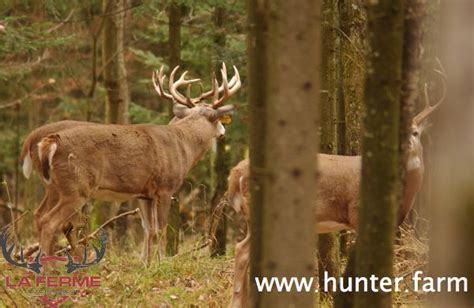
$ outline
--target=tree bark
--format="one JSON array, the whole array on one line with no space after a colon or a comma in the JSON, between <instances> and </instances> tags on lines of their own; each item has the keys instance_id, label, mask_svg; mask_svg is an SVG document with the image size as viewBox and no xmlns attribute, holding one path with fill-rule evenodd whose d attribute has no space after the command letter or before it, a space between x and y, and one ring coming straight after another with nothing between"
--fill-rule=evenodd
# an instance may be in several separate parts
<instances>
[{"instance_id":1,"label":"tree bark","mask_svg":"<svg viewBox=\"0 0 474 308\"><path fill-rule=\"evenodd\" d=\"M266 119L267 107L267 98L265 90L267 86L266 62L267 50L268 22L268 1L248 0L247 4L249 33L247 39L248 67L249 132L249 153L250 159L249 172L249 184L251 199L251 204L260 205L264 204L266 195L265 190L264 180L267 161L267 156L265 151L267 142L267 123ZM250 298L253 306L258 307L262 305L261 298L261 294L257 292L255 281L252 277L262 277L262 245L263 217L265 209L261 206L251 206L250 232L252 233L251 239L250 260Z\"/></svg>"},{"instance_id":2,"label":"tree bark","mask_svg":"<svg viewBox=\"0 0 474 308\"><path fill-rule=\"evenodd\" d=\"M168 49L169 65L171 69L181 64L181 27L183 6L176 1L171 1L169 5L168 12L169 16ZM177 255L179 248L179 238L181 222L181 218L179 210L179 202L172 201L170 205L169 216L166 237L166 254L170 256ZM168 107L170 121L174 116L173 111L173 102L169 102Z\"/></svg>"},{"instance_id":3,"label":"tree bark","mask_svg":"<svg viewBox=\"0 0 474 308\"><path fill-rule=\"evenodd\" d=\"M403 38L403 0L380 0L376 2L369 2L367 8L368 15L369 49L367 59L367 67L365 91L366 110L364 118L364 125L365 131L363 139L361 201L359 212L358 235L356 250L356 277L369 277L373 275L380 277L393 277L393 250L397 207L400 188L399 175L399 138L400 96ZM392 303L391 293L370 291L366 293L355 293L355 307L390 307Z\"/></svg>"},{"instance_id":4,"label":"tree bark","mask_svg":"<svg viewBox=\"0 0 474 308\"><path fill-rule=\"evenodd\" d=\"M215 182L216 184L213 196L211 202L211 213L213 213L215 208L217 207L227 188L227 177L229 173L230 161L230 154L226 149L227 141L227 137L217 140L216 154L214 164ZM224 208L224 213L220 218L215 234L213 236L213 240L211 246L211 256L218 256L225 255L226 249L227 225L225 210L227 208ZM226 38L224 26L226 13L225 8L221 6L216 6L214 13L214 23L216 34L215 32L214 42L217 49L215 53L217 55L220 49L224 49L226 44ZM217 61L215 71L218 72L221 67L220 61Z\"/></svg>"},{"instance_id":5,"label":"tree bark","mask_svg":"<svg viewBox=\"0 0 474 308\"><path fill-rule=\"evenodd\" d=\"M339 56L338 51L339 45L338 33L336 31L337 17L337 4L336 0L324 0L322 10L322 47L321 78L322 89L320 110L321 118L320 151L327 154L336 154L337 150L336 121L337 114L336 111L338 96L337 71ZM334 277L339 277L339 241L335 233L329 234L321 234L318 238L318 269L320 285L323 285L323 272L327 271L329 276Z\"/></svg>"},{"instance_id":6,"label":"tree bark","mask_svg":"<svg viewBox=\"0 0 474 308\"><path fill-rule=\"evenodd\" d=\"M404 17L405 19L403 48L401 97L400 106L400 125L399 148L400 165L399 168L402 187L404 187L405 170L409 137L411 133L412 118L419 92L422 54L422 44L423 24L426 0L405 0L405 12ZM399 222L404 221L406 213L400 208L398 215ZM401 193L399 203L402 204Z\"/></svg>"},{"instance_id":7,"label":"tree bark","mask_svg":"<svg viewBox=\"0 0 474 308\"><path fill-rule=\"evenodd\" d=\"M168 50L169 64L170 70L181 64L181 33L182 11L182 6L175 1L170 1L168 12L169 21L168 34ZM174 118L173 109L173 103L169 102L168 106L168 110L170 119Z\"/></svg>"},{"instance_id":8,"label":"tree bark","mask_svg":"<svg viewBox=\"0 0 474 308\"><path fill-rule=\"evenodd\" d=\"M127 80L127 75L124 54L124 20L125 12L110 14L105 16L103 33L102 52L102 61L104 76L104 84L106 91L106 105L105 111L106 123L115 124L126 124L129 122L128 115L128 109L130 98ZM124 11L126 0L103 0L103 11L105 15L109 12L117 12ZM116 221L116 236L123 241L126 237L127 225L127 218L125 217ZM119 207L118 214L129 210L128 203L122 203Z\"/></svg>"},{"instance_id":9,"label":"tree bark","mask_svg":"<svg viewBox=\"0 0 474 308\"><path fill-rule=\"evenodd\" d=\"M365 45L364 40L366 29L366 19L363 0L338 1L340 21L340 62L341 102L341 120L346 124L342 127L345 131L344 141L345 141L343 154L348 155L356 155L360 154L362 113L363 108L364 88L365 52Z\"/></svg>"},{"instance_id":10,"label":"tree bark","mask_svg":"<svg viewBox=\"0 0 474 308\"><path fill-rule=\"evenodd\" d=\"M103 57L102 61L104 68L104 84L107 92L106 103L106 123L121 124L126 124L129 122L128 115L128 107L130 99L127 81L127 76L124 55L124 18L125 12L112 14L105 16L103 40ZM115 12L124 10L125 0L104 0L103 4L104 12L108 7L108 12ZM106 4L111 1L109 5Z\"/></svg>"},{"instance_id":11,"label":"tree bark","mask_svg":"<svg viewBox=\"0 0 474 308\"><path fill-rule=\"evenodd\" d=\"M319 149L318 135L319 124L318 107L320 99L320 1L309 0L295 2L283 0L270 1L268 8L268 34L265 77L267 83L264 89L268 102L266 118L267 130L267 143L265 148L267 160L265 180L265 191L263 219L261 261L262 274L266 277L304 277L309 280L313 275L314 265L313 243L316 239L313 233L317 178L317 166L315 155ZM259 293L261 307L307 307L313 305L314 291L306 292L279 292L275 291ZM279 231L284 225L284 233Z\"/></svg>"}]
</instances>

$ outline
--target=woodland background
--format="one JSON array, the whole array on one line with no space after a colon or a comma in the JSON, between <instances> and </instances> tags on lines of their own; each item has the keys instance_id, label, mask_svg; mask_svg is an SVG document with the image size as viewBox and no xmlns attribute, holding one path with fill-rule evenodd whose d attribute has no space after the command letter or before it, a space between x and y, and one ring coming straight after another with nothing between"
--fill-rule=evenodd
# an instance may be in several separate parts
<instances>
[{"instance_id":1,"label":"woodland background","mask_svg":"<svg viewBox=\"0 0 474 308\"><path fill-rule=\"evenodd\" d=\"M249 94L247 68L259 66L258 58L248 46L259 32L249 30L247 18L259 18L256 1L202 1L184 0L150 1L125 0L115 1L59 1L5 0L0 2L0 173L2 184L0 191L0 225L7 225L13 217L22 217L18 226L20 242L26 244L36 242L32 213L42 197L42 188L38 177L26 181L22 175L18 157L24 137L33 129L44 124L65 119L70 119L106 123L146 123L167 124L171 113L169 103L158 98L151 83L151 73L162 65L169 68L179 65L193 76L202 76L205 89L209 87L212 72L224 62L239 68L243 86L233 101L238 107L232 123L226 127L226 135L191 172L172 205L167 252L171 257L161 261L149 270L144 269L138 257L142 231L139 216L129 216L106 226L113 240L111 252L100 275L108 279L102 291L90 294L87 299L78 299L78 304L139 305L152 301L183 305L196 304L215 306L227 305L231 294L233 244L244 235L245 229L240 217L226 206L213 224L213 219L226 190L229 169L248 155L249 142L266 136L254 131L249 140L249 121L257 123L266 116L264 111L249 107L248 101L258 99L258 82L253 86L254 92ZM320 26L322 37L320 132L320 152L345 155L361 154L362 120L364 92L365 56L367 49L367 14L364 0L323 0L320 21L315 20L315 27ZM406 1L404 16L404 57L411 59L417 77L403 76L413 89L420 89L428 82L430 95L436 97L439 87L433 72L440 46L436 38L441 34L440 1ZM428 235L427 208L417 205L430 203L430 158L426 156L427 181L411 216L399 234L395 258L396 274L405 274L426 266L428 257ZM346 262L349 246L354 237L350 232L319 236L318 251L320 267L338 277ZM108 218L135 208L136 204L132 202L123 205L89 204L87 212L89 229L94 230ZM425 294L395 294L394 304L424 303ZM0 299L26 304L28 296L18 290ZM330 306L333 302L332 294L323 294L317 300L320 304ZM421 96L417 93L411 98L414 109L419 110L422 104ZM424 139L426 154L431 152L432 142L429 136Z\"/></svg>"}]
</instances>

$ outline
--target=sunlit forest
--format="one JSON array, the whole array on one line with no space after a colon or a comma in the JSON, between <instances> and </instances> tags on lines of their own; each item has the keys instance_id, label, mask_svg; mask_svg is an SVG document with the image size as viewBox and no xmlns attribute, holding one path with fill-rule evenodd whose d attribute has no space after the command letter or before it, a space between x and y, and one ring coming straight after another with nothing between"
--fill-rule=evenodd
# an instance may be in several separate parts
<instances>
[{"instance_id":1,"label":"sunlit forest","mask_svg":"<svg viewBox=\"0 0 474 308\"><path fill-rule=\"evenodd\" d=\"M2 0L0 4L0 229L0 307L390 307L472 307L474 303L474 251L472 247L474 208L474 126L474 69L473 2L469 0L228 0L167 0L163 1L111 0L72 1Z\"/></svg>"}]
</instances>

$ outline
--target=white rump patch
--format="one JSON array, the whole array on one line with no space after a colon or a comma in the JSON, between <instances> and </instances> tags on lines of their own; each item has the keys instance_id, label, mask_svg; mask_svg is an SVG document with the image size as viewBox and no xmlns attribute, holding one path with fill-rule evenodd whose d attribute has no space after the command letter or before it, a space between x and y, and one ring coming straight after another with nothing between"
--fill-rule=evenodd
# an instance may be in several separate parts
<instances>
[{"instance_id":1,"label":"white rump patch","mask_svg":"<svg viewBox=\"0 0 474 308\"><path fill-rule=\"evenodd\" d=\"M33 165L32 164L32 160L30 155L30 151L29 150L23 161L22 168L23 173L26 179L29 179L31 174Z\"/></svg>"},{"instance_id":2,"label":"white rump patch","mask_svg":"<svg viewBox=\"0 0 474 308\"><path fill-rule=\"evenodd\" d=\"M217 128L220 136L223 136L225 133L225 129L221 122L219 120L217 123Z\"/></svg>"},{"instance_id":3,"label":"white rump patch","mask_svg":"<svg viewBox=\"0 0 474 308\"><path fill-rule=\"evenodd\" d=\"M418 156L414 156L409 158L407 164L407 170L409 171L421 168L421 160Z\"/></svg>"}]
</instances>

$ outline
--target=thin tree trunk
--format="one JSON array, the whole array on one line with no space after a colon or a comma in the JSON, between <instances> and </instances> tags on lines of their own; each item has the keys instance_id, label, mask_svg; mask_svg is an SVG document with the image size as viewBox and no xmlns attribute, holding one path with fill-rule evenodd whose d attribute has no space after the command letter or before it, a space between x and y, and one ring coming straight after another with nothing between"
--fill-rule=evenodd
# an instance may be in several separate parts
<instances>
[{"instance_id":1,"label":"thin tree trunk","mask_svg":"<svg viewBox=\"0 0 474 308\"><path fill-rule=\"evenodd\" d=\"M124 55L124 20L125 12L107 15L104 21L102 52L102 63L104 67L104 84L106 91L106 123L125 124L129 123L128 114L128 108L130 99ZM103 0L103 12L114 12L123 11L125 7L125 0ZM116 221L116 237L122 241L126 238L127 228L127 216ZM118 214L128 211L128 203L122 203L119 208Z\"/></svg>"},{"instance_id":2,"label":"thin tree trunk","mask_svg":"<svg viewBox=\"0 0 474 308\"><path fill-rule=\"evenodd\" d=\"M169 12L168 10L169 18L168 47L169 65L171 69L181 64L181 27L183 6L176 1L171 1L169 5ZM166 254L170 256L177 255L179 248L179 238L181 222L181 218L179 210L179 202L172 201L170 205L169 216L166 237ZM173 102L169 102L168 109L170 121L174 117L173 110Z\"/></svg>"},{"instance_id":3,"label":"thin tree trunk","mask_svg":"<svg viewBox=\"0 0 474 308\"><path fill-rule=\"evenodd\" d=\"M337 14L337 4L336 0L323 0L322 14L323 18L322 27L322 50L321 76L322 90L320 110L321 118L320 152L328 154L336 154L337 150L336 121L336 111L338 95L337 73L339 40L336 32ZM335 233L329 234L321 234L318 238L318 269L320 285L323 285L323 272L327 271L329 276L334 277L339 277L339 241Z\"/></svg>"},{"instance_id":4,"label":"thin tree trunk","mask_svg":"<svg viewBox=\"0 0 474 308\"><path fill-rule=\"evenodd\" d=\"M380 0L376 2L369 2L367 8L368 15L369 49L367 60L368 71L366 75L365 97L366 109L364 120L365 133L363 140L361 195L361 202L359 211L358 236L356 248L356 277L393 277L394 242L396 218L400 188L399 175L399 138L400 96L403 38L403 19L404 13L402 0ZM392 303L391 293L385 292L376 292L355 293L355 307L390 307Z\"/></svg>"},{"instance_id":5,"label":"thin tree trunk","mask_svg":"<svg viewBox=\"0 0 474 308\"><path fill-rule=\"evenodd\" d=\"M169 19L168 36L168 50L169 64L170 70L181 64L181 33L182 11L182 6L176 1L170 1L168 12ZM174 117L173 110L173 103L169 102L168 106L168 110L170 119Z\"/></svg>"},{"instance_id":6,"label":"thin tree trunk","mask_svg":"<svg viewBox=\"0 0 474 308\"><path fill-rule=\"evenodd\" d=\"M320 20L320 1L309 0L296 2L283 0L274 0L269 5L268 35L266 76L267 86L263 89L269 102L267 109L267 142L265 150L268 159L265 180L265 200L261 205L264 209L262 235L262 275L268 277L297 277L309 279L313 276L314 261L313 246L316 239L313 233L317 178L317 166L315 155L319 149L318 135L319 123L318 108L320 97ZM262 307L308 307L313 305L315 291L301 292L294 290L288 292L280 292L274 291L260 293ZM284 232L279 232L283 226Z\"/></svg>"},{"instance_id":7,"label":"thin tree trunk","mask_svg":"<svg viewBox=\"0 0 474 308\"><path fill-rule=\"evenodd\" d=\"M251 204L264 204L266 195L264 181L267 159L265 150L267 142L267 124L266 120L267 102L266 94L264 90L267 86L266 63L268 27L268 1L248 0L247 6L248 14L248 22L249 32L247 40L248 64L248 89L249 111L249 145L250 167L249 184L251 196ZM250 260L250 298L253 306L258 307L262 306L261 295L257 290L254 277L262 277L262 230L264 210L263 206L251 206L251 211L250 230L247 231L252 233L251 239Z\"/></svg>"},{"instance_id":8,"label":"thin tree trunk","mask_svg":"<svg viewBox=\"0 0 474 308\"><path fill-rule=\"evenodd\" d=\"M403 48L402 75L402 88L400 106L400 126L399 149L400 164L399 168L402 187L404 187L405 170L409 137L411 133L411 122L419 92L421 67L423 23L425 12L425 0L405 0L405 12L404 16L405 20ZM398 215L399 222L405 219L408 210L400 208ZM402 204L402 198L400 198L400 204Z\"/></svg>"},{"instance_id":9,"label":"thin tree trunk","mask_svg":"<svg viewBox=\"0 0 474 308\"><path fill-rule=\"evenodd\" d=\"M214 166L216 184L213 196L211 202L211 213L213 213L215 208L217 207L227 188L227 177L229 173L230 161L230 153L226 151L227 137L217 140L217 145ZM220 218L215 234L213 236L213 241L211 247L211 256L216 256L225 255L226 249L227 225L226 215L225 212L226 208L224 208L224 213ZM217 49L215 53L218 56L220 49L224 49L226 44L226 39L224 26L226 13L224 7L220 6L215 8L214 15L214 22L216 34L215 33L214 42ZM218 72L221 67L219 61L216 64L215 71Z\"/></svg>"},{"instance_id":10,"label":"thin tree trunk","mask_svg":"<svg viewBox=\"0 0 474 308\"><path fill-rule=\"evenodd\" d=\"M364 86L365 54L365 47L364 40L366 29L366 21L364 5L365 1L361 0L349 0L347 1L339 1L338 5L340 20L340 54L341 58L340 63L340 79L342 90L341 98L344 105L341 115L341 119L345 124L345 150L343 154L350 155L360 155L362 112L363 108Z\"/></svg>"}]
</instances>

